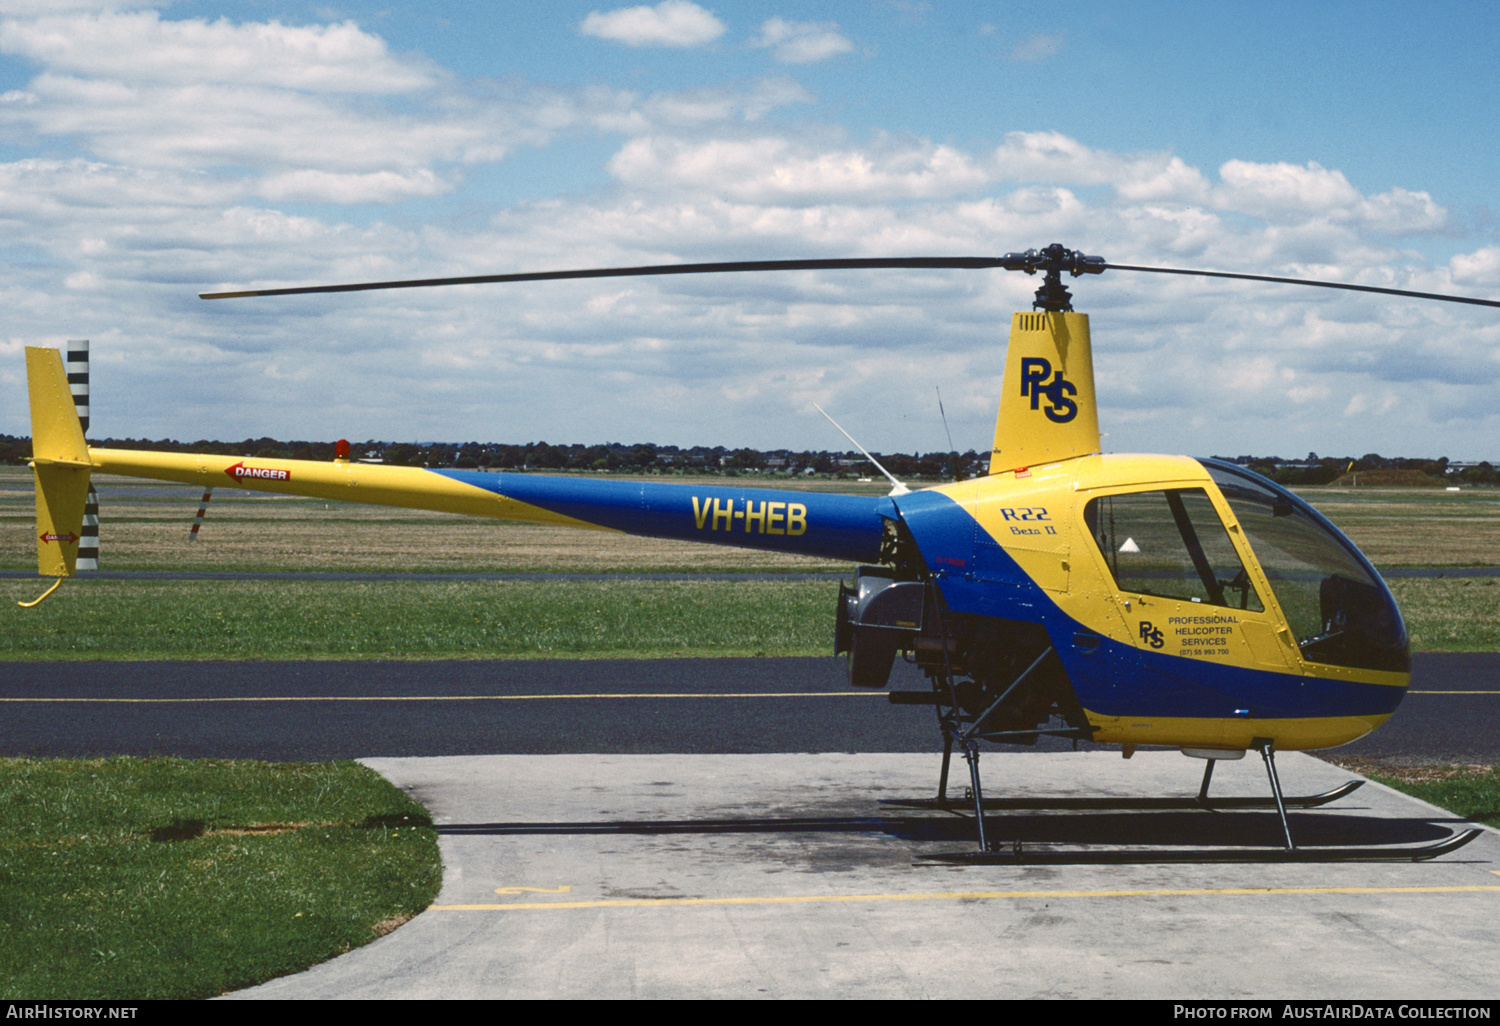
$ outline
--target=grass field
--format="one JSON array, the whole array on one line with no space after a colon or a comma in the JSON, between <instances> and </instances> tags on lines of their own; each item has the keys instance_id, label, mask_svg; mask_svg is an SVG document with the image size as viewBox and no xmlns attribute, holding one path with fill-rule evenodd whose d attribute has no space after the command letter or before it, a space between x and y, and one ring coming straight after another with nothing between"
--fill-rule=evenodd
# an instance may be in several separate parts
<instances>
[{"instance_id":1,"label":"grass field","mask_svg":"<svg viewBox=\"0 0 1500 1026\"><path fill-rule=\"evenodd\" d=\"M0 598L0 659L219 659L756 656L831 654L836 583L803 581L533 582L102 581L72 583L37 608L26 610ZM32 581L0 581L0 597L32 598L38 589Z\"/></svg>"},{"instance_id":2,"label":"grass field","mask_svg":"<svg viewBox=\"0 0 1500 1026\"><path fill-rule=\"evenodd\" d=\"M320 582L316 581L73 581L36 609L18 609L14 601L33 598L39 587L31 580L0 580L0 659L159 659L588 658L831 655L836 583L824 581L587 581L581 582L483 581ZM1493 577L1393 580L1416 651L1500 651L1500 581Z\"/></svg>"},{"instance_id":3,"label":"grass field","mask_svg":"<svg viewBox=\"0 0 1500 1026\"><path fill-rule=\"evenodd\" d=\"M1500 489L1471 488L1456 492L1427 488L1311 488L1298 490L1299 495L1313 504L1352 539L1378 568L1478 566L1500 566Z\"/></svg>"},{"instance_id":4,"label":"grass field","mask_svg":"<svg viewBox=\"0 0 1500 1026\"><path fill-rule=\"evenodd\" d=\"M1416 762L1404 763L1399 760L1340 757L1336 752L1323 754L1327 760L1408 794L1458 814L1468 820L1500 828L1500 766L1433 764Z\"/></svg>"},{"instance_id":5,"label":"grass field","mask_svg":"<svg viewBox=\"0 0 1500 1026\"><path fill-rule=\"evenodd\" d=\"M372 771L351 762L311 765L159 759L55 760L0 759L0 1000L205 998L302 969L385 934L427 906L438 891L441 873L436 837L424 810Z\"/></svg>"}]
</instances>

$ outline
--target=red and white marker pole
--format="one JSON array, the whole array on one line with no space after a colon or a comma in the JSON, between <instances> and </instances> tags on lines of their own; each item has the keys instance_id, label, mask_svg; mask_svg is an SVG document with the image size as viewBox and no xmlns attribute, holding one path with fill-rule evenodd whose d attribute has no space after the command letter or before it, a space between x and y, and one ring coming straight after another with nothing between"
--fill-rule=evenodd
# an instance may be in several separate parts
<instances>
[{"instance_id":1,"label":"red and white marker pole","mask_svg":"<svg viewBox=\"0 0 1500 1026\"><path fill-rule=\"evenodd\" d=\"M205 518L208 505L211 499L212 489L210 488L205 490L200 503L195 520L190 530L188 541L196 540L198 533Z\"/></svg>"}]
</instances>

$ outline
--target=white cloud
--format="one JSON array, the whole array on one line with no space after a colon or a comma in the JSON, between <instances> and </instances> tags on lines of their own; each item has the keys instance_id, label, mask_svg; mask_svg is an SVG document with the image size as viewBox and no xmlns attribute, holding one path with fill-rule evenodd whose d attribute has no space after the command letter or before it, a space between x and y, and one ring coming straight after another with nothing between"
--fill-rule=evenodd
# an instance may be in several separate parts
<instances>
[{"instance_id":1,"label":"white cloud","mask_svg":"<svg viewBox=\"0 0 1500 1026\"><path fill-rule=\"evenodd\" d=\"M701 125L738 120L749 122L758 120L774 109L795 104L809 104L815 98L799 84L790 78L765 78L752 83L748 89L718 86L652 94L638 104L643 119L638 129L645 130L648 125L657 124L670 126Z\"/></svg>"},{"instance_id":2,"label":"white cloud","mask_svg":"<svg viewBox=\"0 0 1500 1026\"><path fill-rule=\"evenodd\" d=\"M1233 159L1220 167L1221 186L1216 190L1215 205L1248 213L1274 224L1294 224L1310 219L1322 219L1337 223L1359 222L1371 230L1388 234L1400 234L1438 231L1445 225L1448 213L1424 192L1412 192L1399 188L1368 198L1362 195L1340 171L1327 169L1313 161L1304 166L1285 163L1263 164Z\"/></svg>"},{"instance_id":3,"label":"white cloud","mask_svg":"<svg viewBox=\"0 0 1500 1026\"><path fill-rule=\"evenodd\" d=\"M1081 185L1111 185L1125 198L1134 201L1170 200L1189 203L1205 201L1208 194L1208 183L1197 169L1189 167L1179 158L1167 153L1128 155L1095 150L1057 132L1010 132L994 154L996 173L1003 178L1022 181L1045 181Z\"/></svg>"},{"instance_id":4,"label":"white cloud","mask_svg":"<svg viewBox=\"0 0 1500 1026\"><path fill-rule=\"evenodd\" d=\"M383 41L348 24L293 30L275 23L168 22L151 13L0 20L0 46L42 62L44 67L25 87L0 95L0 135L24 141L38 136L68 142L105 164L124 168L213 171L247 180L238 193L281 201L390 202L449 191L456 167L498 161L520 146L544 146L561 134L604 131L634 135L660 128L700 127L728 120L754 121L781 106L811 102L812 97L793 80L780 78L642 94L595 85L565 89L509 80L473 89L422 61L392 57Z\"/></svg>"},{"instance_id":5,"label":"white cloud","mask_svg":"<svg viewBox=\"0 0 1500 1026\"><path fill-rule=\"evenodd\" d=\"M952 147L924 143L892 144L871 148L830 150L797 145L784 138L716 139L701 143L666 137L641 137L630 141L610 160L609 171L622 181L640 189L692 189L743 200L779 202L866 202L874 199L929 198L970 193L985 188L990 178L973 158Z\"/></svg>"},{"instance_id":6,"label":"white cloud","mask_svg":"<svg viewBox=\"0 0 1500 1026\"><path fill-rule=\"evenodd\" d=\"M73 11L92 12L107 12L123 9L137 9L141 4L135 0L7 0L4 14L10 17L29 17L60 14Z\"/></svg>"},{"instance_id":7,"label":"white cloud","mask_svg":"<svg viewBox=\"0 0 1500 1026\"><path fill-rule=\"evenodd\" d=\"M1341 172L1328 170L1313 162L1303 167L1286 163L1260 164L1239 160L1232 160L1222 165L1219 172L1222 184L1218 201L1220 205L1251 213L1273 222L1292 221L1350 207L1362 198Z\"/></svg>"},{"instance_id":8,"label":"white cloud","mask_svg":"<svg viewBox=\"0 0 1500 1026\"><path fill-rule=\"evenodd\" d=\"M637 47L658 46L680 48L706 47L725 33L727 27L709 11L687 0L664 0L653 7L645 5L589 14L578 28L581 33Z\"/></svg>"},{"instance_id":9,"label":"white cloud","mask_svg":"<svg viewBox=\"0 0 1500 1026\"><path fill-rule=\"evenodd\" d=\"M495 154L496 147L479 122L451 116L419 117L388 111L361 109L299 91L211 84L201 86L139 85L42 73L28 85L38 102L18 109L0 108L0 125L23 126L44 135L76 138L96 155L112 162L153 167L253 166L267 161L288 166L315 166L331 170L355 171L396 163L407 166L434 160L462 160L477 150Z\"/></svg>"},{"instance_id":10,"label":"white cloud","mask_svg":"<svg viewBox=\"0 0 1500 1026\"><path fill-rule=\"evenodd\" d=\"M258 194L273 201L305 201L347 204L362 203L384 203L415 196L434 196L448 191L453 187L428 170L421 169L409 174L386 171L358 174L338 174L313 170L301 170L270 176L260 182L256 190Z\"/></svg>"},{"instance_id":11,"label":"white cloud","mask_svg":"<svg viewBox=\"0 0 1500 1026\"><path fill-rule=\"evenodd\" d=\"M760 35L752 45L771 49L776 60L788 64L809 64L818 62L854 50L854 44L843 36L834 22L791 22L776 16L762 23Z\"/></svg>"},{"instance_id":12,"label":"white cloud","mask_svg":"<svg viewBox=\"0 0 1500 1026\"><path fill-rule=\"evenodd\" d=\"M1061 51L1065 38L1061 35L1036 34L1012 48L1009 55L1011 60L1026 63L1039 63L1052 57Z\"/></svg>"},{"instance_id":13,"label":"white cloud","mask_svg":"<svg viewBox=\"0 0 1500 1026\"><path fill-rule=\"evenodd\" d=\"M125 82L194 85L228 82L240 86L271 86L317 92L374 94L404 92L432 85L438 76L436 69L410 59L390 56L384 42L350 22L325 26L295 27L273 22L235 25L226 19L163 21L155 11L132 13L69 14L0 21L0 52L27 57L54 69Z\"/></svg>"},{"instance_id":14,"label":"white cloud","mask_svg":"<svg viewBox=\"0 0 1500 1026\"><path fill-rule=\"evenodd\" d=\"M1500 247L1486 246L1472 253L1455 255L1450 261L1449 265L1454 280L1467 286L1500 287Z\"/></svg>"}]
</instances>

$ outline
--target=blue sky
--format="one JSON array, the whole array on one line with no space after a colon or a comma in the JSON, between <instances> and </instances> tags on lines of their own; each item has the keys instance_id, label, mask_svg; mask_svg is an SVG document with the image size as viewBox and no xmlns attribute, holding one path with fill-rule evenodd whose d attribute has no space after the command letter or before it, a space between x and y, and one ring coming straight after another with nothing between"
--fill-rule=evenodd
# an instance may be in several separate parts
<instances>
[{"instance_id":1,"label":"blue sky","mask_svg":"<svg viewBox=\"0 0 1500 1026\"><path fill-rule=\"evenodd\" d=\"M938 387L961 449L989 445L1010 311L1028 308L1031 282L1002 272L788 275L534 286L204 304L195 293L228 285L306 283L652 262L820 256L985 255L1059 242L1121 262L1298 275L1498 297L1496 14L1489 4L725 3L187 3L14 2L0 16L0 221L5 231L0 342L0 432L26 433L21 346L93 339L95 434L122 436L631 441L824 448L843 444L811 406L819 402L872 449L945 449L933 388ZM1111 451L1394 453L1500 460L1500 318L1495 312L1292 289L1111 275L1079 283L1077 308L1092 314L1102 422Z\"/></svg>"}]
</instances>

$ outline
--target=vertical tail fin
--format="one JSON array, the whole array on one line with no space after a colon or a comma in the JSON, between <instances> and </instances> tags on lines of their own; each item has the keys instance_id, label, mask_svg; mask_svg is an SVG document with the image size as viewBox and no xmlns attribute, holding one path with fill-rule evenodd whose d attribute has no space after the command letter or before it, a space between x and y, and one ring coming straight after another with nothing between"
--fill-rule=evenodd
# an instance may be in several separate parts
<instances>
[{"instance_id":1,"label":"vertical tail fin","mask_svg":"<svg viewBox=\"0 0 1500 1026\"><path fill-rule=\"evenodd\" d=\"M79 418L59 351L49 348L27 347L26 354L31 412L38 540L38 574L61 578L71 576L75 569L92 466Z\"/></svg>"}]
</instances>

